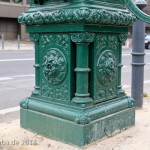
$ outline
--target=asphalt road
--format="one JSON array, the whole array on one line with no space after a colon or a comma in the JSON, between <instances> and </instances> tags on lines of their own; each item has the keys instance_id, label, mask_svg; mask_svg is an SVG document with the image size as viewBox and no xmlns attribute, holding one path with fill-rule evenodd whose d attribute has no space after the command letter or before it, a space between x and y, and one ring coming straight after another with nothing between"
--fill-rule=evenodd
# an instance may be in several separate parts
<instances>
[{"instance_id":1,"label":"asphalt road","mask_svg":"<svg viewBox=\"0 0 150 150\"><path fill-rule=\"evenodd\" d=\"M34 85L34 70L33 66L34 62L34 55L33 51L0 51L0 123L3 122L8 122L15 119L19 118L19 104L20 100L26 97L30 96L32 89L33 91Z\"/></svg>"},{"instance_id":2,"label":"asphalt road","mask_svg":"<svg viewBox=\"0 0 150 150\"><path fill-rule=\"evenodd\" d=\"M127 52L123 51L122 60L123 67L122 70L122 84L123 88L129 96L130 94L131 96L131 70L132 72L131 68L132 69L131 65L132 59L131 52ZM144 93L149 94L150 94L150 50L145 50L146 56L145 54L145 59L144 74Z\"/></svg>"},{"instance_id":3,"label":"asphalt road","mask_svg":"<svg viewBox=\"0 0 150 150\"><path fill-rule=\"evenodd\" d=\"M33 51L0 51L0 119L0 123L6 121L10 121L14 119L19 117L19 104L20 100L29 96L34 87L34 70L33 66L34 62L34 55ZM123 87L128 95L130 95L131 87L131 55L129 51L123 51L123 53L122 62L124 66L122 69L122 83ZM144 78L145 76L144 83L145 83L144 92L150 94L150 51L146 50L145 63L146 63L145 68L145 73Z\"/></svg>"}]
</instances>

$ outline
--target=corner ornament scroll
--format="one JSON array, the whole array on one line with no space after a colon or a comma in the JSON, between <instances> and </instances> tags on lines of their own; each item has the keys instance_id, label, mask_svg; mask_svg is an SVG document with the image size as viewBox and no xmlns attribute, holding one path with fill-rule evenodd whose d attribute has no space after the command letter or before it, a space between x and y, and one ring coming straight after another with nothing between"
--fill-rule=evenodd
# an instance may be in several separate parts
<instances>
[{"instance_id":1,"label":"corner ornament scroll","mask_svg":"<svg viewBox=\"0 0 150 150\"><path fill-rule=\"evenodd\" d=\"M143 12L130 0L124 0L124 1L126 5L133 14L139 19L145 22L150 24L150 15L148 15Z\"/></svg>"},{"instance_id":2,"label":"corner ornament scroll","mask_svg":"<svg viewBox=\"0 0 150 150\"><path fill-rule=\"evenodd\" d=\"M34 42L35 43L39 41L39 34L29 34L29 36L30 40Z\"/></svg>"}]
</instances>

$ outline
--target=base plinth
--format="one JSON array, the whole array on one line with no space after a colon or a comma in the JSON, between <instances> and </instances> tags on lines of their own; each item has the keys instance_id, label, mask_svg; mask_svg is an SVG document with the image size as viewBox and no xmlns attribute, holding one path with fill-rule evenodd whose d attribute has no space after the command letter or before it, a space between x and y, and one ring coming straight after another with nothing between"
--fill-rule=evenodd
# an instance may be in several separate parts
<instances>
[{"instance_id":1,"label":"base plinth","mask_svg":"<svg viewBox=\"0 0 150 150\"><path fill-rule=\"evenodd\" d=\"M21 127L49 138L57 140L74 145L79 146L77 147L82 147L87 144L89 144L97 140L101 139L105 137L110 137L134 125L135 123L135 111L134 106L133 108L129 108L98 119L93 121L88 124L83 125L79 124L63 119L35 111L21 108Z\"/></svg>"}]
</instances>

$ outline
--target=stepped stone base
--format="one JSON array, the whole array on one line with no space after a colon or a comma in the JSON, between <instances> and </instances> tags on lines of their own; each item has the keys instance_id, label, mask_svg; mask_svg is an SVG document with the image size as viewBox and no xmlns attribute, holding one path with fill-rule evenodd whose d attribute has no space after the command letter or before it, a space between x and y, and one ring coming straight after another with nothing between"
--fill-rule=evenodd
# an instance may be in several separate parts
<instances>
[{"instance_id":1,"label":"stepped stone base","mask_svg":"<svg viewBox=\"0 0 150 150\"><path fill-rule=\"evenodd\" d=\"M35 111L21 108L21 127L49 138L57 140L74 145L79 146L77 147L82 147L87 144L89 144L97 140L101 139L105 137L110 137L125 130L130 127L135 125L135 108L129 108L98 119L88 124L84 125L77 124L73 122L63 119Z\"/></svg>"}]
</instances>

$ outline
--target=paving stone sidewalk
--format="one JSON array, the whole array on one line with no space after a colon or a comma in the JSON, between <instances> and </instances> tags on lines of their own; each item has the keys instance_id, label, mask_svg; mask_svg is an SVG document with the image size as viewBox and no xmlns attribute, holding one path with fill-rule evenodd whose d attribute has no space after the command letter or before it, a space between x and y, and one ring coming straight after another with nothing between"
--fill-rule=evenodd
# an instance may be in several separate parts
<instances>
[{"instance_id":1,"label":"paving stone sidewalk","mask_svg":"<svg viewBox=\"0 0 150 150\"><path fill-rule=\"evenodd\" d=\"M24 129L20 128L19 121L19 119L14 121L0 124L0 150L150 150L150 98L144 98L144 105L143 109L136 110L136 123L135 127L131 127L131 128L117 135L107 139L101 140L103 141L98 141L81 149L76 147L43 137L35 133L30 132Z\"/></svg>"},{"instance_id":2,"label":"paving stone sidewalk","mask_svg":"<svg viewBox=\"0 0 150 150\"><path fill-rule=\"evenodd\" d=\"M11 50L9 51L14 50L34 50L34 44L32 42L25 40L27 41L20 41L20 45L18 49L18 41L16 40L6 40L5 42L4 40L4 45L2 48L2 43L0 40L0 50L6 51L7 50Z\"/></svg>"}]
</instances>

